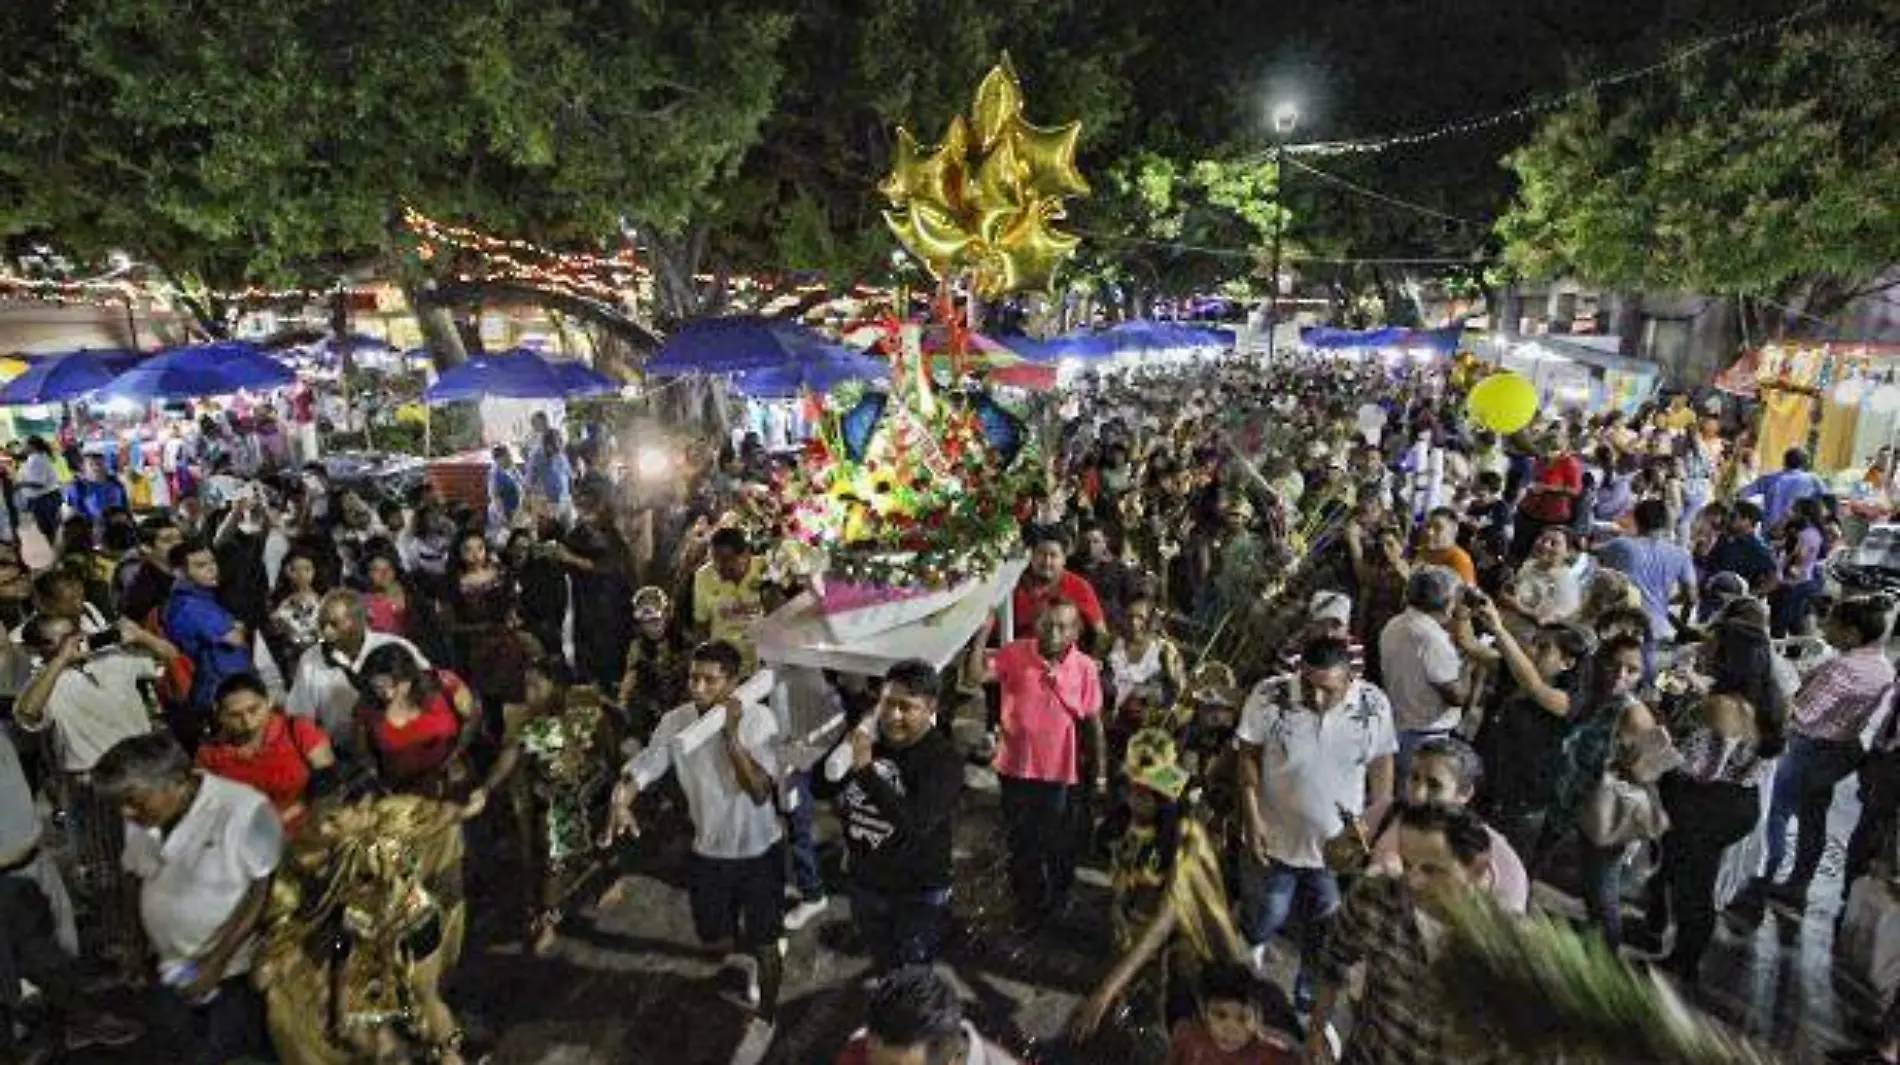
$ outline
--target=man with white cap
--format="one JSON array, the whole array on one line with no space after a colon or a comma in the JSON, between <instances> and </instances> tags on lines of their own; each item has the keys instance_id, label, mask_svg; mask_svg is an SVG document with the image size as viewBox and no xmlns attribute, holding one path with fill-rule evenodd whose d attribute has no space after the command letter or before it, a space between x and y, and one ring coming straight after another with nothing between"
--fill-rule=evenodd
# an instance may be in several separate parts
<instances>
[{"instance_id":1,"label":"man with white cap","mask_svg":"<svg viewBox=\"0 0 1900 1065\"><path fill-rule=\"evenodd\" d=\"M1294 645L1284 659L1288 670L1298 669L1301 649L1307 644L1320 639L1337 639L1347 641L1349 650L1349 660L1356 675L1364 675L1364 647L1351 639L1352 601L1347 593L1336 590L1321 590L1314 594L1308 603L1306 623Z\"/></svg>"}]
</instances>

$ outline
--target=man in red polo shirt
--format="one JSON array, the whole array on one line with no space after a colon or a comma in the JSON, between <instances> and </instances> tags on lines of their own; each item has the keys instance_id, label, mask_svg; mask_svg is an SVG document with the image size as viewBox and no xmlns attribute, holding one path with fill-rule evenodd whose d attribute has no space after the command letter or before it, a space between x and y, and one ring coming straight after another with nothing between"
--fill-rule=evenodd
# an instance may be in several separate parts
<instances>
[{"instance_id":1,"label":"man in red polo shirt","mask_svg":"<svg viewBox=\"0 0 1900 1065\"><path fill-rule=\"evenodd\" d=\"M995 757L1010 856L1008 869L1019 926L1030 931L1062 911L1074 882L1078 830L1072 817L1083 761L1090 765L1097 794L1107 792L1106 743L1100 715L1103 699L1099 665L1075 646L1082 622L1074 604L1058 599L1041 611L1035 637L1009 642L991 657L986 650L990 626L975 641L968 664L969 679L997 685L1001 698L1001 739Z\"/></svg>"},{"instance_id":2,"label":"man in red polo shirt","mask_svg":"<svg viewBox=\"0 0 1900 1065\"><path fill-rule=\"evenodd\" d=\"M1068 602L1076 608L1085 627L1099 643L1098 648L1106 648L1109 636L1105 614L1095 590L1086 579L1066 568L1068 548L1063 539L1054 533L1039 534L1033 545L1028 567L1013 594L1014 640L1027 639L1037 634L1037 623L1044 610L1053 602Z\"/></svg>"}]
</instances>

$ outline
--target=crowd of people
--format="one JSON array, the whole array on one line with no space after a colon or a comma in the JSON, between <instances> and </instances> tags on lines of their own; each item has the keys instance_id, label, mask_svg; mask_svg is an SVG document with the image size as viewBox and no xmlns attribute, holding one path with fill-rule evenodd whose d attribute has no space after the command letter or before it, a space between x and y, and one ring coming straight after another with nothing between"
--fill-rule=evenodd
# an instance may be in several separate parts
<instances>
[{"instance_id":1,"label":"crowd of people","mask_svg":"<svg viewBox=\"0 0 1900 1065\"><path fill-rule=\"evenodd\" d=\"M484 505L423 487L408 498L372 498L272 452L136 509L121 476L87 455L71 485L43 491L36 443L13 480L55 559L30 573L15 542L0 545L9 727L0 744L0 1046L19 1056L139 1039L139 1025L93 1008L78 973L157 982L155 1022L190 1062L475 1060L440 979L456 965L471 909L543 952L585 903L625 899L654 853L628 841L648 831L687 837L690 924L750 1012L735 1060L760 1061L774 1037L788 936L827 916L839 891L878 986L841 1062L1003 1062L934 970L960 913L959 823L982 803L964 794L969 761L994 772L1001 827L978 846L1002 854L1010 904L1004 934L1025 942L1104 918L1115 941L1069 1032L1081 1048L1120 1040L1169 1065L1477 1061L1485 1019L1444 1012L1432 971L1447 907L1481 900L1516 915L1574 894L1593 933L1694 987L1724 911L1737 927L1809 906L1836 783L1855 772L1871 783L1847 855L1847 883L1891 858L1900 789L1877 786L1900 757L1884 598L1827 596L1821 565L1842 540L1826 486L1797 449L1763 477L1734 415L1677 394L1628 416L1556 412L1507 437L1470 422L1442 372L1231 360L1083 383L1033 409L1043 474L1018 503L1027 568L1010 601L1013 632L989 623L950 670L908 660L873 678L786 667L759 685L758 626L809 579L775 552L775 530L746 526L747 496L774 491L793 462L750 437L689 453L662 479L627 474L610 433L568 437L541 418L522 448L496 447ZM1753 840L1762 858L1738 893L1720 883ZM1083 867L1107 873L1106 912L1076 887ZM819 848L836 844L845 860L829 881ZM1278 982L1280 937L1297 959Z\"/></svg>"}]
</instances>

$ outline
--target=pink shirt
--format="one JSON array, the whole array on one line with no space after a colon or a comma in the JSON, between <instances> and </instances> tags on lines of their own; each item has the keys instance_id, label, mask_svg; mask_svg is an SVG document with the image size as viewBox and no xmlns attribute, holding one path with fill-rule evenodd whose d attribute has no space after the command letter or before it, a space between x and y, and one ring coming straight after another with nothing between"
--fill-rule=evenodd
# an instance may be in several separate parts
<instances>
[{"instance_id":1,"label":"pink shirt","mask_svg":"<svg viewBox=\"0 0 1900 1065\"><path fill-rule=\"evenodd\" d=\"M991 665L1000 685L1002 701L1000 740L995 759L996 772L1007 777L1072 785L1079 783L1076 737L1077 722L1099 715L1103 699L1098 663L1073 646L1059 662L1050 664L1041 657L1035 639L1022 639L1007 644L994 655Z\"/></svg>"},{"instance_id":2,"label":"pink shirt","mask_svg":"<svg viewBox=\"0 0 1900 1065\"><path fill-rule=\"evenodd\" d=\"M1519 856L1504 836L1486 824L1491 843L1488 854L1492 875L1491 892L1506 912L1522 915L1528 912L1530 885L1528 874ZM1374 873L1397 876L1401 871L1397 826L1393 825L1374 843L1371 868Z\"/></svg>"}]
</instances>

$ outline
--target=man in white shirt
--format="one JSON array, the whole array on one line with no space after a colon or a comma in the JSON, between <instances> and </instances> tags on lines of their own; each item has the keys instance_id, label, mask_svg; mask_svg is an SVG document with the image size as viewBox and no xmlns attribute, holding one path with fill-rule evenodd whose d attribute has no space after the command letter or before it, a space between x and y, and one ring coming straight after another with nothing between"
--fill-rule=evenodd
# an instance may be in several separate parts
<instances>
[{"instance_id":1,"label":"man in white shirt","mask_svg":"<svg viewBox=\"0 0 1900 1065\"><path fill-rule=\"evenodd\" d=\"M1450 631L1461 585L1458 575L1444 567L1426 566L1414 571L1406 586L1406 610L1386 624L1378 639L1381 679L1395 715L1399 747L1395 779L1408 779L1410 754L1426 741L1450 734L1460 722L1463 705L1470 693L1463 676L1463 663Z\"/></svg>"},{"instance_id":2,"label":"man in white shirt","mask_svg":"<svg viewBox=\"0 0 1900 1065\"><path fill-rule=\"evenodd\" d=\"M421 666L428 668L427 658L404 638L369 630L366 604L359 593L348 590L331 591L321 603L319 617L319 643L305 651L297 665L285 703L287 713L314 719L329 734L333 746L344 751L353 741L352 717L361 697L355 686L356 675L371 652L383 646L395 645L407 648Z\"/></svg>"},{"instance_id":3,"label":"man in white shirt","mask_svg":"<svg viewBox=\"0 0 1900 1065\"><path fill-rule=\"evenodd\" d=\"M120 866L125 829L116 802L98 792L89 777L99 759L122 739L153 732L157 725L152 685L160 674L161 664L179 653L168 641L125 619L109 632L87 635L69 618L44 613L27 623L27 643L34 653L34 672L15 706L15 723L25 732L49 732L58 772L50 781L53 801L69 817L71 856L79 866L96 870L99 905L95 914L101 956L129 976L143 967L144 943Z\"/></svg>"},{"instance_id":4,"label":"man in white shirt","mask_svg":"<svg viewBox=\"0 0 1900 1065\"><path fill-rule=\"evenodd\" d=\"M773 713L761 704L741 702L734 693L744 679L742 653L728 642L712 641L693 650L688 676L689 703L668 712L660 720L647 746L627 761L613 796L612 835L635 831L631 807L636 796L672 772L683 790L694 830L688 892L695 932L706 946L725 955L734 948L750 956L755 968L748 973L747 999L757 1010L733 1061L756 1062L769 1046L783 970L779 946L783 911L784 872L780 820L772 802L778 770L776 753L779 726Z\"/></svg>"},{"instance_id":5,"label":"man in white shirt","mask_svg":"<svg viewBox=\"0 0 1900 1065\"><path fill-rule=\"evenodd\" d=\"M93 776L101 792L118 800L127 823L123 866L141 880L140 909L146 933L158 957L160 980L168 988L166 1026L191 1065L219 1065L267 1052L262 999L249 980L269 890L284 844L280 819L266 797L248 786L194 770L184 750L168 734L156 733L124 740L101 757Z\"/></svg>"},{"instance_id":6,"label":"man in white shirt","mask_svg":"<svg viewBox=\"0 0 1900 1065\"><path fill-rule=\"evenodd\" d=\"M1391 704L1378 688L1353 675L1349 644L1340 638L1322 638L1307 643L1298 673L1261 681L1245 702L1237 732L1246 848L1241 864L1240 891L1241 930L1253 946L1257 963L1265 962L1265 944L1283 928L1301 894L1307 895L1308 922L1302 955L1312 957L1321 939L1325 921L1340 905L1339 887L1326 861L1326 844L1349 829L1347 816L1357 819L1389 802L1393 791L1393 756L1397 749ZM1294 995L1310 1004L1309 965L1303 964Z\"/></svg>"}]
</instances>

